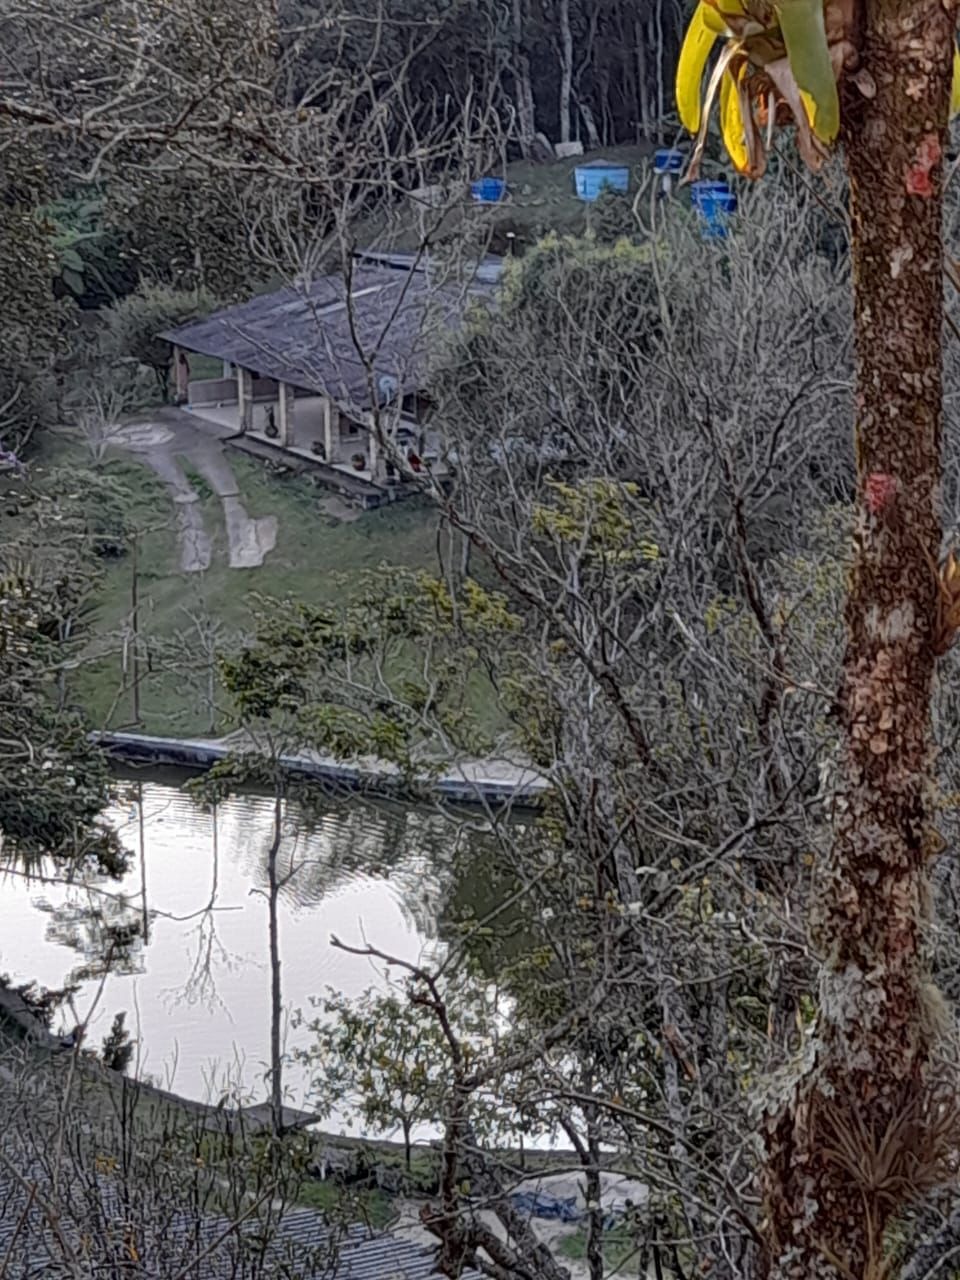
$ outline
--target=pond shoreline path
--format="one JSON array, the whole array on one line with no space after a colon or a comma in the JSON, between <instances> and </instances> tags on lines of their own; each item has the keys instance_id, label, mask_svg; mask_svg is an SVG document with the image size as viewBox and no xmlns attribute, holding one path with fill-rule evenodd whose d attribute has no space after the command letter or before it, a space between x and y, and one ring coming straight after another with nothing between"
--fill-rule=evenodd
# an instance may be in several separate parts
<instances>
[{"instance_id":1,"label":"pond shoreline path","mask_svg":"<svg viewBox=\"0 0 960 1280\"><path fill-rule=\"evenodd\" d=\"M366 760L350 763L313 752L281 754L280 763L288 775L326 783L342 790L386 792L395 798L416 798L421 791L426 798L482 808L536 808L550 784L547 778L531 767L504 760L466 760L436 776L426 773L412 780L405 777L397 767L386 761ZM130 764L168 766L204 771L232 755L249 753L255 746L243 733L218 739L162 737L133 732L99 731L90 734L91 740L114 759Z\"/></svg>"}]
</instances>

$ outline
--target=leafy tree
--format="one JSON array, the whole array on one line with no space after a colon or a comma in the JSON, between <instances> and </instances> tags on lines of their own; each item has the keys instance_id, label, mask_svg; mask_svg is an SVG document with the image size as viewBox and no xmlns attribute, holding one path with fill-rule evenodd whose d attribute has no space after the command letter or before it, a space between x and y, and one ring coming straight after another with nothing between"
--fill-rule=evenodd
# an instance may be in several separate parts
<instances>
[{"instance_id":1,"label":"leafy tree","mask_svg":"<svg viewBox=\"0 0 960 1280\"><path fill-rule=\"evenodd\" d=\"M134 1054L135 1046L125 1025L125 1013L121 1011L115 1015L110 1031L104 1039L101 1050L101 1058L105 1066L122 1074L127 1073Z\"/></svg>"},{"instance_id":2,"label":"leafy tree","mask_svg":"<svg viewBox=\"0 0 960 1280\"><path fill-rule=\"evenodd\" d=\"M270 185L228 173L211 173L202 160L173 156L152 164L148 152L137 149L135 166L118 168L105 193L103 215L106 229L143 285L160 283L182 291L199 289L221 300L240 300L249 296L261 275L249 233L270 201Z\"/></svg>"},{"instance_id":3,"label":"leafy tree","mask_svg":"<svg viewBox=\"0 0 960 1280\"><path fill-rule=\"evenodd\" d=\"M115 833L104 825L100 815L110 795L110 776L106 758L91 746L82 717L67 705L66 672L88 641L93 593L99 580L93 549L97 536L86 503L96 506L97 478L91 474L54 472L35 481L14 477L5 487L4 499L17 519L0 542L0 735L4 742L0 788L0 822L6 855L32 866L49 857L77 866L92 865L114 875L123 872L124 856Z\"/></svg>"},{"instance_id":4,"label":"leafy tree","mask_svg":"<svg viewBox=\"0 0 960 1280\"><path fill-rule=\"evenodd\" d=\"M308 1025L315 1038L310 1049L300 1054L312 1072L311 1086L321 1109L351 1107L372 1132L388 1132L401 1128L406 1170L411 1173L412 1132L420 1121L435 1120L442 1109L437 1083L443 1079L445 1043L436 1024L398 995L380 996L369 991L360 1000L349 1000L331 990L323 1000L314 1001L322 1013Z\"/></svg>"},{"instance_id":5,"label":"leafy tree","mask_svg":"<svg viewBox=\"0 0 960 1280\"><path fill-rule=\"evenodd\" d=\"M124 263L124 252L116 237L104 224L104 201L101 194L94 190L63 197L40 209L40 218L49 228L49 241L57 262L58 272L54 277L54 291L73 299L86 310L108 304L129 291L136 283L136 274L129 263Z\"/></svg>"},{"instance_id":6,"label":"leafy tree","mask_svg":"<svg viewBox=\"0 0 960 1280\"><path fill-rule=\"evenodd\" d=\"M37 206L48 190L49 180L43 150L31 140L18 138L5 150L0 182L0 226L5 250L0 256L0 286L4 299L4 358L0 365L0 447L22 451L37 427L50 425L56 417L57 399L55 368L69 325L70 305L54 299L53 282L55 256L48 228L37 215Z\"/></svg>"},{"instance_id":7,"label":"leafy tree","mask_svg":"<svg viewBox=\"0 0 960 1280\"><path fill-rule=\"evenodd\" d=\"M435 384L435 419L458 472L441 511L474 551L466 578L445 530L442 582L388 576L345 585L339 605L318 613L276 601L250 654L235 668L265 734L285 725L291 740L342 756L416 760L413 745L435 743L449 759L478 753L469 720L451 714L468 671L484 670L508 731L502 754L536 764L554 788L538 822L488 814L492 846L476 873L498 884L504 902L468 893L444 921L443 1002L455 1006L467 956L477 956L509 1006L509 1024L471 1041L469 1069L447 1057L443 1079L430 1084L443 1128L448 1187L429 1217L452 1257L493 1247L478 1209L523 1175L489 1140L495 1130L513 1146L544 1130L562 1136L594 1190L609 1154L651 1186L660 1217L648 1232L681 1241L679 1268L741 1278L751 1264L750 1205L732 1191L754 1175L749 1099L776 1046L795 1051L814 987L796 909L823 826L816 764L834 737L818 697L839 654L836 617L844 566L841 537L820 506L844 481L840 443L823 459L823 437L841 415L848 373L843 292L829 264L810 260L806 239L777 220L794 193L779 191L723 259L691 238L686 218L670 218L658 253L551 240L511 271L497 309L456 339ZM550 1273L505 1203L507 1276ZM591 1275L602 1275L603 1214L591 1226ZM776 376L758 376L757 352L777 351ZM396 659L416 652L416 688ZM814 334L809 348L790 343L796 331Z\"/></svg>"},{"instance_id":8,"label":"leafy tree","mask_svg":"<svg viewBox=\"0 0 960 1280\"><path fill-rule=\"evenodd\" d=\"M106 311L102 344L104 356L118 360L131 360L149 367L154 372L162 399L166 399L171 359L169 343L158 336L162 333L208 313L216 307L216 300L204 290L184 291L169 286L147 284L117 302Z\"/></svg>"}]
</instances>

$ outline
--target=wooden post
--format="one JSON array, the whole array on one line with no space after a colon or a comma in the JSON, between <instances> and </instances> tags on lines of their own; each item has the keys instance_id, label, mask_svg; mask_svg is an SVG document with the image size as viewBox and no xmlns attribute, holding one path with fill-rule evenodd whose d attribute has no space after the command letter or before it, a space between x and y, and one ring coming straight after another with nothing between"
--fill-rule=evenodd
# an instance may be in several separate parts
<instances>
[{"instance_id":1,"label":"wooden post","mask_svg":"<svg viewBox=\"0 0 960 1280\"><path fill-rule=\"evenodd\" d=\"M294 400L293 387L282 381L278 385L278 411L279 443L284 446L288 446L292 441L294 422Z\"/></svg>"},{"instance_id":2,"label":"wooden post","mask_svg":"<svg viewBox=\"0 0 960 1280\"><path fill-rule=\"evenodd\" d=\"M239 427L242 434L251 429L253 421L253 381L251 372L237 366L237 393L239 413Z\"/></svg>"},{"instance_id":3,"label":"wooden post","mask_svg":"<svg viewBox=\"0 0 960 1280\"><path fill-rule=\"evenodd\" d=\"M381 455L377 433L377 427L374 422L368 429L368 467L372 483L384 482L379 474L382 470Z\"/></svg>"},{"instance_id":4,"label":"wooden post","mask_svg":"<svg viewBox=\"0 0 960 1280\"><path fill-rule=\"evenodd\" d=\"M331 400L326 396L324 399L324 444L326 461L331 464L334 460L333 420L334 410Z\"/></svg>"},{"instance_id":5,"label":"wooden post","mask_svg":"<svg viewBox=\"0 0 960 1280\"><path fill-rule=\"evenodd\" d=\"M140 694L139 626L139 530L133 534L131 565L132 570L131 589L131 631L132 635L131 654L132 676L133 715L134 726L139 727L141 723Z\"/></svg>"},{"instance_id":6,"label":"wooden post","mask_svg":"<svg viewBox=\"0 0 960 1280\"><path fill-rule=\"evenodd\" d=\"M145 843L143 799L143 782L138 780L138 824L141 890L142 936L144 945L149 944L149 917L146 878Z\"/></svg>"},{"instance_id":7,"label":"wooden post","mask_svg":"<svg viewBox=\"0 0 960 1280\"><path fill-rule=\"evenodd\" d=\"M182 348L175 346L173 351L175 398L177 403L186 403L189 398L189 389L190 371L188 357Z\"/></svg>"}]
</instances>

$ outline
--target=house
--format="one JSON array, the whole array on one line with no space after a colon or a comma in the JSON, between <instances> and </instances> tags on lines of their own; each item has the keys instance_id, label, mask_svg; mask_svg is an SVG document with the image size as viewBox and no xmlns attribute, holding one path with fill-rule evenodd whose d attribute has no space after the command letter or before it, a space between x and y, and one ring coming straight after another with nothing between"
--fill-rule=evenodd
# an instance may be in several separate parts
<instances>
[{"instance_id":1,"label":"house","mask_svg":"<svg viewBox=\"0 0 960 1280\"><path fill-rule=\"evenodd\" d=\"M430 359L448 332L459 324L469 303L492 300L501 268L500 259L487 259L461 278L416 255L366 254L356 256L348 276L330 275L257 297L160 335L172 344L177 400L198 418L227 429L230 436L312 461L333 485L354 492L372 490L386 500L402 491L405 477L425 465L442 468L436 438L429 428L429 407L423 395ZM220 377L191 378L188 352L214 359L223 365Z\"/></svg>"}]
</instances>

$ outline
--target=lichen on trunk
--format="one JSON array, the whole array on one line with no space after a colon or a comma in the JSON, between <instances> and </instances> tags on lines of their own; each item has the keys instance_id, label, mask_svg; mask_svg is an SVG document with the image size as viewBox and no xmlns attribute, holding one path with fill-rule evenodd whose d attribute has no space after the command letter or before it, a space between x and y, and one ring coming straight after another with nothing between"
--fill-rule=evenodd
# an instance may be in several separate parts
<instances>
[{"instance_id":1,"label":"lichen on trunk","mask_svg":"<svg viewBox=\"0 0 960 1280\"><path fill-rule=\"evenodd\" d=\"M856 436L858 519L846 612L847 645L838 700L844 739L838 802L831 849L818 873L812 910L812 938L820 960L820 1013L807 1067L765 1119L767 1274L777 1280L875 1280L895 1273L884 1255L885 1228L911 1195L940 1174L944 1106L929 1067L933 1045L925 1009L929 987L924 956L930 835L926 800L932 772L930 718L938 592L933 566L939 554L942 411L942 158L946 140L955 17L942 0L866 0L862 12L862 63L876 84L875 96L865 99L851 89L843 106L843 142L850 183L857 353Z\"/></svg>"}]
</instances>

